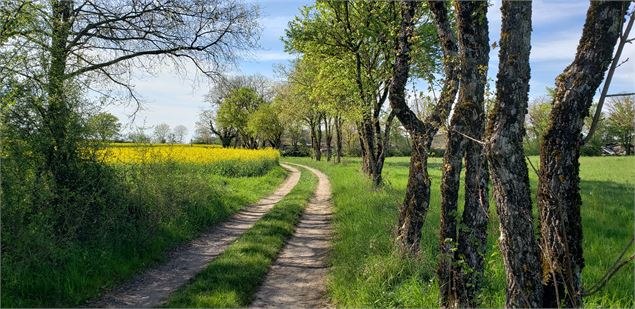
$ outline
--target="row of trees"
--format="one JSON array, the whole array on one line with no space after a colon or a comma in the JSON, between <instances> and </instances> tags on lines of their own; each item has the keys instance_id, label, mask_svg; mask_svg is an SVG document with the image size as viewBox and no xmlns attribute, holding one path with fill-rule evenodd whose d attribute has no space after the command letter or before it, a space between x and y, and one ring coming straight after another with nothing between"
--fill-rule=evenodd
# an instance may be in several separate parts
<instances>
[{"instance_id":1,"label":"row of trees","mask_svg":"<svg viewBox=\"0 0 635 309\"><path fill-rule=\"evenodd\" d=\"M531 136L541 141L538 195L539 218L533 218L524 145L533 141L524 141L530 73L531 1L503 1L499 61L495 98L486 98L489 51L487 1L454 1L452 6L440 1L404 1L394 2L325 0L305 8L289 25L285 38L287 50L299 54L299 58L286 73L288 81L280 98L311 132L311 141L320 140L322 127L328 133L329 119L342 119L355 125L363 157L363 169L377 186L381 184L381 174L395 117L409 135L412 151L407 189L400 213L396 239L406 254L416 254L421 240L421 231L430 202L430 180L427 169L427 160L435 134L442 128L447 132L441 188L441 225L439 235L440 257L437 271L442 307L478 307L478 294L483 278L489 207L488 182L492 180L501 233L500 246L507 276L507 307L580 307L587 292L582 285L581 274L583 266L578 159L583 144L594 143L582 139L585 123L595 93L609 65L629 7L627 2L591 2L575 59L558 78L548 107L536 104L529 116ZM417 112L405 89L410 80L422 80L440 84L441 92L428 105L426 113ZM615 127L633 127L624 104L615 102L606 122ZM610 139L622 138L629 147L633 137L632 129L619 129ZM461 170L465 170L465 199L462 208L458 203ZM534 234L536 220L540 228L540 236ZM545 117L535 118L536 111L544 112ZM596 133L596 139L606 134Z\"/></svg>"},{"instance_id":2,"label":"row of trees","mask_svg":"<svg viewBox=\"0 0 635 309\"><path fill-rule=\"evenodd\" d=\"M197 124L197 139L205 140L211 133L219 138L223 147L238 146L253 149L268 145L277 149L281 146L284 129L280 120L277 103L272 101L274 88L270 81L261 76L240 76L232 78L226 77L221 78L210 92L207 101L212 104L212 109L203 111Z\"/></svg>"},{"instance_id":3,"label":"row of trees","mask_svg":"<svg viewBox=\"0 0 635 309\"><path fill-rule=\"evenodd\" d=\"M184 143L189 130L183 125L178 125L171 129L168 124L164 123L159 124L153 127L153 132L152 136L146 134L144 128L138 128L124 136L121 131L122 125L117 117L107 112L101 112L93 116L88 117L86 125L87 138L92 140L104 142L121 141L129 141L141 143L148 143L152 142L161 143Z\"/></svg>"},{"instance_id":4,"label":"row of trees","mask_svg":"<svg viewBox=\"0 0 635 309\"><path fill-rule=\"evenodd\" d=\"M603 155L603 146L619 145L624 154L629 155L633 154L633 146L635 134L635 97L631 96L611 98L606 112L600 111L599 117L596 123L596 127L595 131L588 141L581 148L581 155ZM539 149L542 142L542 137L547 128L550 113L552 108L551 101L552 97L543 97L535 100L529 107L526 121L527 133L525 141L525 148L528 155L535 155L539 153ZM589 132L593 121L592 117L590 116L584 119L583 132ZM591 108L591 115L595 114L597 107L597 103L594 103ZM611 151L614 149L606 149Z\"/></svg>"}]
</instances>

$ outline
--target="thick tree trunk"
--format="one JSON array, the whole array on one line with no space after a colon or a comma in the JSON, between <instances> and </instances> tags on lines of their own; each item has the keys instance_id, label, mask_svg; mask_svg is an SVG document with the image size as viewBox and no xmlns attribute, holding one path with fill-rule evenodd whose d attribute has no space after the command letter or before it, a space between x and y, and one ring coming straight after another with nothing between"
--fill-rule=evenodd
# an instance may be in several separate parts
<instances>
[{"instance_id":1,"label":"thick tree trunk","mask_svg":"<svg viewBox=\"0 0 635 309\"><path fill-rule=\"evenodd\" d=\"M484 128L484 94L489 48L487 18L487 3L482 1L456 1L456 5L460 50L460 83L459 96L450 125L444 163L441 210L440 261L438 271L442 307L476 307L477 294L482 276L488 218L487 173L485 158L478 140L482 139ZM457 223L459 180L461 161L464 156L466 161L466 191L463 218L460 230Z\"/></svg>"},{"instance_id":2,"label":"thick tree trunk","mask_svg":"<svg viewBox=\"0 0 635 309\"><path fill-rule=\"evenodd\" d=\"M457 55L458 49L455 36L451 28L445 3L434 1L427 2L434 17L439 37L444 53L444 60L445 78L440 98L433 112L422 123L409 108L405 99L405 87L408 77L409 56L408 52L410 48L408 41L412 34L411 27L411 19L413 15L410 11L413 4L403 3L404 14L397 52L397 59L395 64L390 92L390 102L394 113L408 132L411 138L412 151L406 195L400 211L400 215L397 230L397 240L405 252L413 254L419 250L421 235L421 231L430 202L430 187L431 183L427 169L428 153L434 136L442 124L455 97L458 88L457 71Z\"/></svg>"},{"instance_id":3,"label":"thick tree trunk","mask_svg":"<svg viewBox=\"0 0 635 309\"><path fill-rule=\"evenodd\" d=\"M479 305L476 297L482 282L484 267L484 258L486 251L489 202L488 201L488 181L489 177L486 159L481 145L474 142L468 142L465 159L465 202L462 217L462 226L459 230L458 255L458 260L463 259L466 266L462 267L461 278L458 280L461 306L475 307ZM483 126L481 126L478 136L483 136Z\"/></svg>"},{"instance_id":4,"label":"thick tree trunk","mask_svg":"<svg viewBox=\"0 0 635 309\"><path fill-rule=\"evenodd\" d=\"M443 170L441 189L442 197L439 240L440 244L439 263L437 270L437 274L439 282L440 295L442 307L455 307L459 306L458 301L457 280L458 272L455 257L455 253L458 246L457 239L458 196L460 181L460 177L462 166L462 155L465 150L467 141L461 136L453 131L449 131L444 157Z\"/></svg>"},{"instance_id":5,"label":"thick tree trunk","mask_svg":"<svg viewBox=\"0 0 635 309\"><path fill-rule=\"evenodd\" d=\"M581 290L581 274L584 264L582 245L583 238L580 214L581 199L579 191L579 149L581 145L581 130L586 116L588 116L594 94L601 82L611 60L614 47L621 30L620 26L630 2L592 1L587 16L575 59L556 80L556 88L548 128L544 136L541 152L541 162L538 195L541 223L541 241L543 270L546 284L544 288L544 307L554 307L563 305L567 307L582 307Z\"/></svg>"},{"instance_id":6,"label":"thick tree trunk","mask_svg":"<svg viewBox=\"0 0 635 309\"><path fill-rule=\"evenodd\" d=\"M72 7L72 0L61 0L52 2L53 11L51 16L52 30L50 53L50 61L48 75L48 104L46 113L43 117L50 134L50 139L45 149L47 166L54 178L57 185L65 188L74 178L71 174L73 169L72 164L77 154L75 141L69 139L73 112L70 107L65 93L65 71L68 54L67 47L67 40L71 27L70 22Z\"/></svg>"},{"instance_id":7,"label":"thick tree trunk","mask_svg":"<svg viewBox=\"0 0 635 309\"><path fill-rule=\"evenodd\" d=\"M534 230L528 173L523 146L525 116L527 112L530 71L529 61L531 30L531 2L505 0L502 4L502 32L507 34L500 39L499 67L497 82L496 102L488 124L486 148L494 189L497 211L500 221L500 235L499 242L506 272L506 308L536 308L542 306L542 297L541 272L539 250Z\"/></svg>"}]
</instances>

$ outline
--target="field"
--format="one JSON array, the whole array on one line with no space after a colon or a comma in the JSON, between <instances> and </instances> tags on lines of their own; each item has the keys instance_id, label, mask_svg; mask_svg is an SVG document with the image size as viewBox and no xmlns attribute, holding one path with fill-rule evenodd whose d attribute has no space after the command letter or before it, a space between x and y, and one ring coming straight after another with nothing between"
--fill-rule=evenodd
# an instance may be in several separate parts
<instances>
[{"instance_id":1,"label":"field","mask_svg":"<svg viewBox=\"0 0 635 309\"><path fill-rule=\"evenodd\" d=\"M124 147L115 146L99 153L97 162L85 162L83 178L98 179L98 183L82 183L82 187L58 202L60 207L53 210L46 206L55 198L47 187L39 182L23 157L13 162L10 158L3 161L2 248L2 307L22 307L79 306L102 291L163 260L167 253L178 245L195 237L202 231L225 219L243 207L272 192L285 179L286 173L278 164L278 152L273 150L241 150L186 146Z\"/></svg>"},{"instance_id":2,"label":"field","mask_svg":"<svg viewBox=\"0 0 635 309\"><path fill-rule=\"evenodd\" d=\"M289 161L315 166L328 174L333 186L333 200L335 211L335 226L338 236L335 241L329 285L330 296L335 306L350 307L437 307L438 287L435 278L435 268L438 254L439 194L441 158L432 158L430 164L430 172L432 179L431 206L423 231L422 251L419 257L403 259L398 254L392 241L398 213L405 189L408 171L408 158L389 158L384 169L386 185L373 193L370 182L359 172L360 164L359 159L348 159L340 166L325 162L317 162L307 159L294 158ZM581 162L581 190L583 201L584 250L586 265L583 274L583 284L588 287L599 281L604 274L612 265L632 236L634 231L635 157L582 157ZM498 220L492 203L486 264L486 281L480 297L483 307L503 307L505 298L505 276L497 243L498 233ZM632 264L620 271L600 292L584 299L587 307L634 307L634 270ZM534 193L537 185L537 175L530 169L531 186ZM533 164L538 168L538 157L531 157Z\"/></svg>"},{"instance_id":3,"label":"field","mask_svg":"<svg viewBox=\"0 0 635 309\"><path fill-rule=\"evenodd\" d=\"M110 165L135 164L172 164L194 166L206 169L209 173L227 176L254 176L261 175L278 164L279 152L273 149L254 150L211 147L215 145L192 146L188 145L157 145L117 144L98 152L98 158Z\"/></svg>"}]
</instances>

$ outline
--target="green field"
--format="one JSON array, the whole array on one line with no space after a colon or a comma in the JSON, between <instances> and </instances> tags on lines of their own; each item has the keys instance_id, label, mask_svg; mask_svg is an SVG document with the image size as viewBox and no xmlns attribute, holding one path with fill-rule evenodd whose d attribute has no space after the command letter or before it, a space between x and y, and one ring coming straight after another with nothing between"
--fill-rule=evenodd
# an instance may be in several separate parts
<instances>
[{"instance_id":1,"label":"green field","mask_svg":"<svg viewBox=\"0 0 635 309\"><path fill-rule=\"evenodd\" d=\"M29 204L15 203L3 204L2 271L2 290L1 307L70 307L82 305L86 301L97 296L106 289L117 285L145 269L162 261L171 249L198 236L200 232L228 218L237 211L274 191L284 179L287 173L281 166L272 167L259 176L247 177L230 177L213 174L204 166L193 164L167 164L120 165L106 171L112 171L114 178L104 178L102 192L86 198L92 198L92 204L77 204L84 209L98 208L98 220L88 225L87 230L80 229L76 238L66 239L56 237L50 214L43 211L37 215L27 211ZM11 191L17 197L30 194Z\"/></svg>"},{"instance_id":2,"label":"green field","mask_svg":"<svg viewBox=\"0 0 635 309\"><path fill-rule=\"evenodd\" d=\"M294 158L288 160L317 167L329 175L333 187L336 236L329 280L330 297L336 306L353 307L437 307L438 287L435 278L435 270L438 253L438 239L441 166L442 158L430 159L430 174L432 179L431 206L424 228L420 256L413 258L400 258L392 241L400 204L404 195L407 179L409 157L388 158L384 171L385 187L373 192L371 183L360 173L360 159L348 159L340 166L325 162L315 162L306 158ZM634 233L635 157L582 157L581 162L581 189L583 204L584 245L586 264L583 274L583 284L588 287L597 282L612 265ZM483 307L503 307L505 298L505 275L497 243L498 233L498 221L492 201L484 288L480 296ZM634 269L631 263L619 272L602 291L584 299L587 307L634 307ZM535 196L537 176L530 167L531 186ZM531 157L533 164L538 168L538 157ZM462 191L459 198L463 200Z\"/></svg>"}]
</instances>

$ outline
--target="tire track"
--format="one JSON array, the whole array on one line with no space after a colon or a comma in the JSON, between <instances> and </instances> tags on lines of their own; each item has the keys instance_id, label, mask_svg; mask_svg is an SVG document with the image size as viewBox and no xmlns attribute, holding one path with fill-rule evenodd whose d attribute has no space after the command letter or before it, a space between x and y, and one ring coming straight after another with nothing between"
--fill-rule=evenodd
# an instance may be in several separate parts
<instances>
[{"instance_id":1,"label":"tire track","mask_svg":"<svg viewBox=\"0 0 635 309\"><path fill-rule=\"evenodd\" d=\"M300 171L296 168L282 164L285 169L289 170L290 174L280 187L273 194L242 210L232 216L229 220L214 227L195 240L171 253L167 262L148 270L134 278L129 282L120 286L105 294L99 299L88 304L89 307L158 307L173 292L206 267L208 263L225 250L230 244L251 227L266 213L292 190L300 179Z\"/></svg>"},{"instance_id":2,"label":"tire track","mask_svg":"<svg viewBox=\"0 0 635 309\"><path fill-rule=\"evenodd\" d=\"M258 291L251 306L257 308L280 307L287 308L294 307L317 308L330 307L326 295L326 276L328 269L328 255L331 244L332 229L330 224L332 215L331 206L331 187L327 176L318 170L303 165L293 164L307 169L318 177L318 185L314 196L303 214L294 234L287 244L267 275L263 284Z\"/></svg>"}]
</instances>

